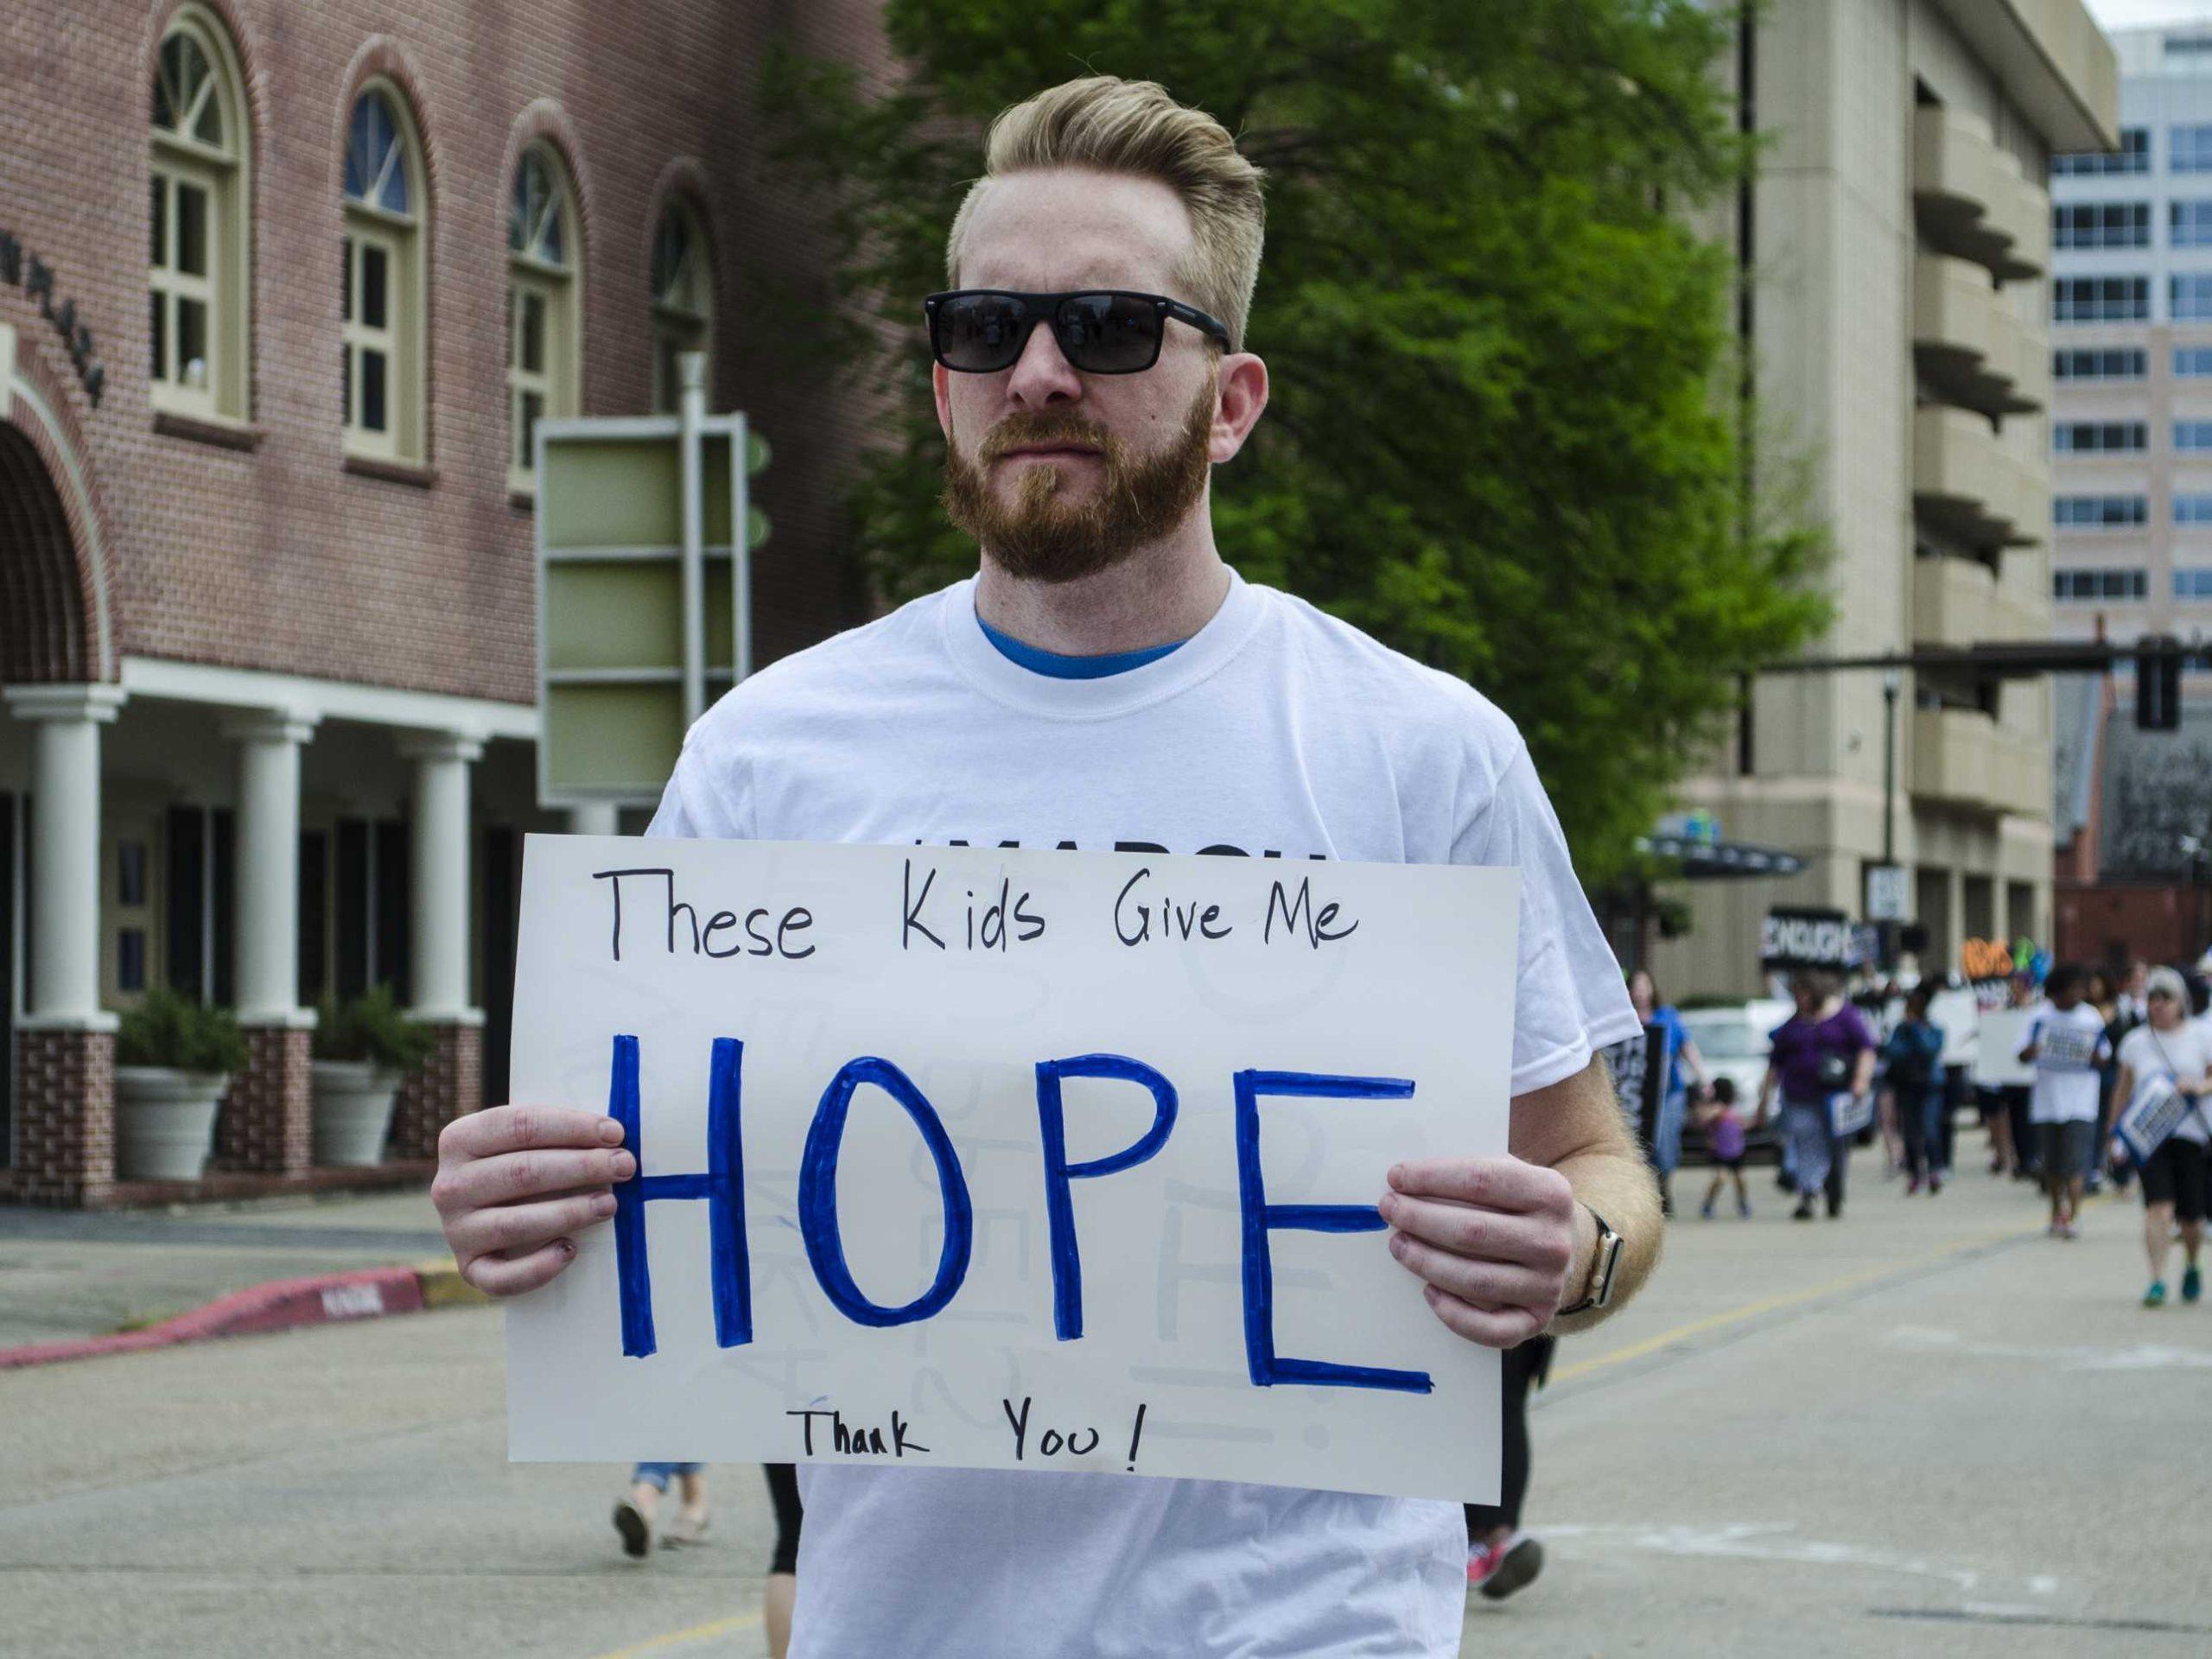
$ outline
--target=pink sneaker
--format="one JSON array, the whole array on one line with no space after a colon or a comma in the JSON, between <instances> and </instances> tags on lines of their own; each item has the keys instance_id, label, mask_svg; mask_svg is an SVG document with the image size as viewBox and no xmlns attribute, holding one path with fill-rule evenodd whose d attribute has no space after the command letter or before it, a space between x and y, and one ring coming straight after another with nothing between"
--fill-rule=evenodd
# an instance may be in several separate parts
<instances>
[{"instance_id":1,"label":"pink sneaker","mask_svg":"<svg viewBox=\"0 0 2212 1659\"><path fill-rule=\"evenodd\" d=\"M1489 1545L1471 1543L1469 1548L1466 1571L1467 1584L1471 1589L1483 1585L1496 1570L1499 1560L1499 1555Z\"/></svg>"}]
</instances>

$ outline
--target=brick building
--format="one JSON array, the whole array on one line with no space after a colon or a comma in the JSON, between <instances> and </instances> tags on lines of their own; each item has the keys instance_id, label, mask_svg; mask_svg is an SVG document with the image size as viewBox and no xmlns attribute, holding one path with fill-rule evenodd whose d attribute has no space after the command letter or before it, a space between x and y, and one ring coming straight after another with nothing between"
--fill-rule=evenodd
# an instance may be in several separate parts
<instances>
[{"instance_id":1,"label":"brick building","mask_svg":"<svg viewBox=\"0 0 2212 1659\"><path fill-rule=\"evenodd\" d=\"M0 1005L13 1062L0 1076L0 1193L87 1205L113 1198L113 1032L118 1011L164 982L237 1007L253 1055L221 1107L217 1168L276 1180L308 1179L308 1009L385 981L438 1032L437 1053L404 1088L391 1157L427 1156L442 1122L502 1091L520 835L570 825L535 802L530 424L542 414L632 415L670 405L674 353L708 350L713 409L744 408L776 450L757 492L776 529L754 561L758 658L766 661L856 619L862 597L836 550L834 470L857 435L856 413L804 360L804 308L826 292L808 204L772 176L754 110L757 67L776 27L811 53L884 67L873 3L676 0L647 8L355 0L86 0L7 9L0 30L10 84L0 117Z\"/></svg>"}]
</instances>

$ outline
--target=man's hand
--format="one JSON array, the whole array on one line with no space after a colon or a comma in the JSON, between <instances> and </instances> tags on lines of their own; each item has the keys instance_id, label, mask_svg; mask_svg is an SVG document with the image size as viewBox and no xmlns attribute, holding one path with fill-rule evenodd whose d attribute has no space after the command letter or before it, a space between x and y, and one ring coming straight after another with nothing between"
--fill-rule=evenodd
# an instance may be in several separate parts
<instances>
[{"instance_id":1,"label":"man's hand","mask_svg":"<svg viewBox=\"0 0 2212 1659\"><path fill-rule=\"evenodd\" d=\"M1596 1230L1575 1200L1567 1177L1556 1171L1509 1156L1491 1159L1440 1159L1408 1161L1392 1167L1380 1211L1391 1228L1388 1246L1398 1261L1425 1282L1424 1294L1438 1318L1457 1334L1489 1347L1508 1349L1545 1330L1568 1294L1569 1274L1594 1243Z\"/></svg>"},{"instance_id":2,"label":"man's hand","mask_svg":"<svg viewBox=\"0 0 2212 1659\"><path fill-rule=\"evenodd\" d=\"M504 1105L467 1116L450 1122L440 1135L439 1169L430 1191L462 1278L474 1287L494 1297L518 1294L550 1282L575 1255L574 1235L611 1217L616 1207L610 1184L628 1179L636 1171L636 1159L620 1147L622 1128L608 1116L575 1109Z\"/></svg>"}]
</instances>

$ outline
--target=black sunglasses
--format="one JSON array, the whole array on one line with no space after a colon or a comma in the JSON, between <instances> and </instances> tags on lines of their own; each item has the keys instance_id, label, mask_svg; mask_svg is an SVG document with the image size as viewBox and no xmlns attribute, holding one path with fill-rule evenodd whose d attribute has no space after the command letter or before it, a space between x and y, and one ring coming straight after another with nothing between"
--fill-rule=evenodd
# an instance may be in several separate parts
<instances>
[{"instance_id":1,"label":"black sunglasses","mask_svg":"<svg viewBox=\"0 0 2212 1659\"><path fill-rule=\"evenodd\" d=\"M1160 358L1166 319L1180 321L1227 346L1230 334L1224 325L1201 310L1162 296L1118 290L1032 293L968 289L936 294L925 298L933 356L946 369L958 372L987 373L1008 369L1019 359L1037 322L1050 321L1055 342L1071 366L1087 374L1126 374L1148 370Z\"/></svg>"}]
</instances>

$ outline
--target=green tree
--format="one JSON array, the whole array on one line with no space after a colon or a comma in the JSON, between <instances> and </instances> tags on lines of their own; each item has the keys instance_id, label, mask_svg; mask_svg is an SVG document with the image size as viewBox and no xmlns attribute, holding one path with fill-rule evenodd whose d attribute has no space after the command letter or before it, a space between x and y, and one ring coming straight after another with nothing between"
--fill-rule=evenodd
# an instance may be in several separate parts
<instances>
[{"instance_id":1,"label":"green tree","mask_svg":"<svg viewBox=\"0 0 2212 1659\"><path fill-rule=\"evenodd\" d=\"M863 89L849 69L777 51L763 81L779 162L812 181L828 213L840 308L827 327L853 387L878 398L881 436L857 467L849 506L868 570L893 598L928 589L972 569L976 552L937 505L944 446L931 410L919 297L944 284L944 242L993 113L1043 87L1085 73L1151 79L1219 118L1269 175L1268 241L1247 343L1270 361L1273 400L1245 453L1215 474L1214 512L1221 551L1249 577L1288 588L1488 694L1518 721L1592 882L1627 874L1633 844L1732 702L1738 673L1801 646L1827 616L1813 583L1821 539L1749 507L1729 314L1732 261L1694 225L1696 210L1734 191L1751 162L1717 76L1733 24L1693 0L1273 0L1259 7L1173 0L887 0L885 27L904 73L889 89Z\"/></svg>"}]
</instances>

